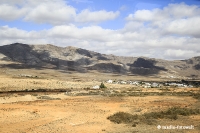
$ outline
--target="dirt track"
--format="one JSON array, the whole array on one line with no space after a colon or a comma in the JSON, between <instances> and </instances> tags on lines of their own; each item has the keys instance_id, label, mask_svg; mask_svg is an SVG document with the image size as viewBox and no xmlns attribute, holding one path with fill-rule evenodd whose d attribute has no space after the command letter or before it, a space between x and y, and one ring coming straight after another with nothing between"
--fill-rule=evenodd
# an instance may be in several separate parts
<instances>
[{"instance_id":1,"label":"dirt track","mask_svg":"<svg viewBox=\"0 0 200 133\"><path fill-rule=\"evenodd\" d=\"M76 96L72 97L61 94L59 96L62 100L37 100L32 97L28 96L18 96L14 95L7 99L7 103L3 103L3 99L5 102L5 97L0 97L1 102L0 105L0 129L1 133L56 133L69 133L73 132L82 133L112 132L131 132L135 131L142 132L162 132L155 127L158 125L145 125L141 124L136 127L132 127L124 124L116 124L109 121L107 117L117 112L121 111L128 112L134 114L141 114L146 112L164 110L172 106L179 106L183 107L188 106L192 106L197 100L190 97L173 97L167 96L163 97L159 96L135 97L114 97L92 96ZM173 124L192 124L197 127L199 123L200 117L198 116L194 116L189 120L185 123L183 119L170 122ZM167 122L160 120L161 124L169 124L170 120ZM20 101L20 98L24 100L20 102L13 102L13 100ZM192 132L199 132L198 128ZM26 97L27 99L23 98Z\"/></svg>"}]
</instances>

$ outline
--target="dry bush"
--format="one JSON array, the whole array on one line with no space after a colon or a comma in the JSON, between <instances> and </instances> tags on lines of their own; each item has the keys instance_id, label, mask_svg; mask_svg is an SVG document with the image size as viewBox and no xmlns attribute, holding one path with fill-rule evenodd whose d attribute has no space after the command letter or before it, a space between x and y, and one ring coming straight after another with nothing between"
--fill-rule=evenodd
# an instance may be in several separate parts
<instances>
[{"instance_id":1,"label":"dry bush","mask_svg":"<svg viewBox=\"0 0 200 133\"><path fill-rule=\"evenodd\" d=\"M174 120L178 119L179 114L180 115L185 116L196 115L200 114L200 109L194 109L184 108L176 107L172 107L165 111L157 112L143 113L145 114L139 115L133 115L129 113L123 112L118 112L106 118L113 122L118 124L123 123L128 124L132 124L132 126L136 126L136 124L140 123L144 123L150 125L155 124L157 119L170 119Z\"/></svg>"},{"instance_id":2,"label":"dry bush","mask_svg":"<svg viewBox=\"0 0 200 133\"><path fill-rule=\"evenodd\" d=\"M137 115L133 115L125 112L117 112L116 114L112 115L107 118L108 119L113 122L118 124L123 123L130 123L135 122L133 121L138 119L138 116Z\"/></svg>"}]
</instances>

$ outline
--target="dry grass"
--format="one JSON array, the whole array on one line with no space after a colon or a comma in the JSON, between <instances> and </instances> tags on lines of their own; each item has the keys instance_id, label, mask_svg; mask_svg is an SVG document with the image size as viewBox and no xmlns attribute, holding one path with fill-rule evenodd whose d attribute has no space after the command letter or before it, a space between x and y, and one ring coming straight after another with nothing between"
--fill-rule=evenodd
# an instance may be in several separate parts
<instances>
[{"instance_id":1,"label":"dry grass","mask_svg":"<svg viewBox=\"0 0 200 133\"><path fill-rule=\"evenodd\" d=\"M118 124L122 123L135 125L139 123L142 124L140 123L150 124L148 125L154 124L151 122L155 122L155 119L169 119L176 120L179 118L177 117L182 115L182 116L199 115L200 113L200 109L181 108L179 108L181 107L174 107L170 108L165 111L155 112L151 112L145 113L141 115L133 115L129 113L123 112L118 112L106 118L113 122Z\"/></svg>"}]
</instances>

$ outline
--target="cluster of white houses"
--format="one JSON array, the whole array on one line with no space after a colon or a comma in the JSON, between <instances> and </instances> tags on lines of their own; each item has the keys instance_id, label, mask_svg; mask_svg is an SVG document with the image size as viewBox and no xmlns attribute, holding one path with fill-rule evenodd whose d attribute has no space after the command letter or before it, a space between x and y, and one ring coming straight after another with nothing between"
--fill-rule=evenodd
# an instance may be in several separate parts
<instances>
[{"instance_id":1,"label":"cluster of white houses","mask_svg":"<svg viewBox=\"0 0 200 133\"><path fill-rule=\"evenodd\" d=\"M132 85L139 86L146 88L158 88L163 86L167 86L182 87L187 87L191 88L194 86L190 85L187 85L182 83L170 82L154 82L138 81L133 81L127 80L129 81L118 80L120 81L113 80L109 79L111 80L107 80L106 83L115 84L128 84Z\"/></svg>"}]
</instances>

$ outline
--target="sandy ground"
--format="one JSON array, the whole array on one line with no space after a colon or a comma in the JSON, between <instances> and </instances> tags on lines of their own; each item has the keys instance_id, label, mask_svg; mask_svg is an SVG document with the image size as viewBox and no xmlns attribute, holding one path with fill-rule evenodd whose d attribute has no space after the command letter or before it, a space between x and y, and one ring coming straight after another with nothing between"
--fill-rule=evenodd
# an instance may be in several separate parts
<instances>
[{"instance_id":1,"label":"sandy ground","mask_svg":"<svg viewBox=\"0 0 200 133\"><path fill-rule=\"evenodd\" d=\"M99 73L95 71L91 71L90 73L80 73L64 71L63 70L43 69L39 70L35 69L17 69L7 68L1 67L2 64L5 64L5 62L0 61L0 86L0 91L13 91L17 90L48 89L75 89L92 88L93 86L100 85L102 81L106 81L110 79L118 81L119 80L127 80L138 81L143 80L152 81L150 80L157 81L163 81L167 79L165 79L156 78L149 76L144 77L140 76L129 76L116 74L106 73ZM105 84L109 88L129 88L133 87L133 85ZM22 75L31 75L31 77L27 77Z\"/></svg>"},{"instance_id":2,"label":"sandy ground","mask_svg":"<svg viewBox=\"0 0 200 133\"><path fill-rule=\"evenodd\" d=\"M109 121L107 117L117 112L122 111L134 114L142 114L146 112L157 111L161 111L173 106L187 107L191 107L195 106L199 102L191 97L159 96L135 97L116 97L94 96L67 96L62 93L55 95L47 95L50 97L56 98L60 96L61 100L38 100L37 97L39 96L26 95L22 96L18 95L12 95L8 97L0 97L0 132L3 133L94 133L107 132L111 133L122 132L153 132L192 132L196 133L200 131L200 124L199 126L200 115L187 117L176 120L158 120L158 124L152 125L138 124L135 128L125 124L116 124ZM192 130L158 130L156 125L194 125L195 129L191 131Z\"/></svg>"},{"instance_id":3,"label":"sandy ground","mask_svg":"<svg viewBox=\"0 0 200 133\"><path fill-rule=\"evenodd\" d=\"M177 120L162 119L158 120L156 124L150 125L140 123L135 127L124 124L116 124L108 120L107 117L119 111L127 112L133 114L142 114L148 112L165 110L171 107L176 106L194 108L200 108L200 102L190 96L154 96L138 97L134 96L130 97L127 96L123 97L113 97L96 95L94 96L68 96L63 93L56 94L47 94L26 92L25 94L21 93L9 94L0 94L0 133L99 133L134 133L138 132L145 133L153 133L157 132L161 133L166 132L178 132L183 133L185 132L200 133L200 115L186 117L182 117ZM88 73L71 73L57 69L57 71L48 69L43 70L31 69L14 69L1 67L0 72L0 92L6 91L44 89L69 89L73 91L84 91L87 87L91 88L96 85L100 85L101 82L111 79L115 80L154 80L159 81L164 79L148 77L126 76L113 74L102 74L94 72ZM170 91L179 92L199 92L199 88L174 88L169 88L169 90L136 88L136 91L133 85L105 84L108 90L113 90L121 92L131 90L129 91L156 92ZM194 130L158 130L157 125L181 125L185 126L190 125L194 125ZM38 99L43 96L51 97L53 100ZM34 77L21 77L22 74L31 75ZM5 62L0 62L0 64L5 64Z\"/></svg>"},{"instance_id":4,"label":"sandy ground","mask_svg":"<svg viewBox=\"0 0 200 133\"><path fill-rule=\"evenodd\" d=\"M29 78L16 78L10 77L0 76L0 91L9 91L22 90L26 90L49 89L67 89L78 90L82 90L85 88L91 88L94 86L99 85L102 83L99 81L91 81L93 80L87 81L74 81L55 79L57 78L51 79L43 79L37 78L39 79ZM105 85L109 88L129 88L133 87L133 85L113 84L107 84Z\"/></svg>"}]
</instances>

